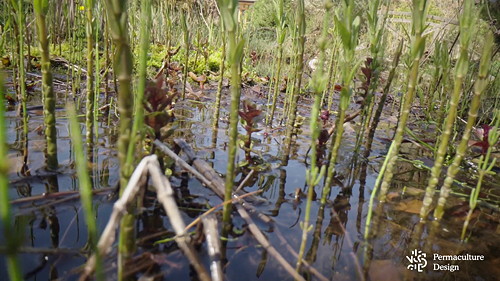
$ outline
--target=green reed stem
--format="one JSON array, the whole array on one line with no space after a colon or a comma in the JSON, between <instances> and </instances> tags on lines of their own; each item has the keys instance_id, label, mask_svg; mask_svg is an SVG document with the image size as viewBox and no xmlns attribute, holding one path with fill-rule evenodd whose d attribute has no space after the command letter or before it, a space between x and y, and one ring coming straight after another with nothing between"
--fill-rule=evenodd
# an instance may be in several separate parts
<instances>
[{"instance_id":1,"label":"green reed stem","mask_svg":"<svg viewBox=\"0 0 500 281\"><path fill-rule=\"evenodd\" d=\"M224 75L226 64L226 37L223 23L220 28L221 32L221 36L222 46L221 51L222 55L220 63L219 72L220 70L220 77L218 82L218 86L216 95L215 106L214 115L212 125L213 129L218 128L218 124L220 113L220 107L223 85Z\"/></svg>"},{"instance_id":2,"label":"green reed stem","mask_svg":"<svg viewBox=\"0 0 500 281\"><path fill-rule=\"evenodd\" d=\"M24 121L27 117L26 104L27 98L25 78L26 74L24 73L26 72L24 60L24 46L25 26L24 9L22 0L17 0L17 5L15 1L12 1L12 5L17 16L16 20L18 28L18 49L19 47L18 62L19 88L20 92L19 92L21 104L21 110L19 113L21 113ZM24 132L27 133L27 122L24 122L23 127ZM30 63L28 57L28 66Z\"/></svg>"},{"instance_id":3,"label":"green reed stem","mask_svg":"<svg viewBox=\"0 0 500 281\"><path fill-rule=\"evenodd\" d=\"M85 0L86 29L87 51L87 65L86 96L86 142L89 144L93 143L94 131L94 102L95 98L94 91L94 41L95 23L95 19L93 13L94 5L96 0Z\"/></svg>"},{"instance_id":4,"label":"green reed stem","mask_svg":"<svg viewBox=\"0 0 500 281\"><path fill-rule=\"evenodd\" d=\"M341 43L339 37L334 35L338 33L337 32L334 25L331 32L333 39L330 58L329 59L328 82L328 86L325 91L323 100L328 92L328 97L326 102L327 110L331 110L332 105L333 103L333 99L335 92L334 88L337 80L337 75L338 71L339 63L337 63L340 46Z\"/></svg>"},{"instance_id":5,"label":"green reed stem","mask_svg":"<svg viewBox=\"0 0 500 281\"><path fill-rule=\"evenodd\" d=\"M8 159L7 133L5 119L5 107L4 109L5 102L4 98L5 94L4 83L4 77L0 72L0 159L4 159L3 161L0 161L0 218L1 218L4 230L4 234L7 250L6 254L7 268L10 280L17 281L23 280L23 275L22 277L19 261L17 257L17 244L15 230L11 220L12 216L9 198L9 187L8 183L9 163L5 159Z\"/></svg>"},{"instance_id":6,"label":"green reed stem","mask_svg":"<svg viewBox=\"0 0 500 281\"><path fill-rule=\"evenodd\" d=\"M277 99L279 94L280 84L281 72L283 57L283 44L286 38L286 16L284 10L284 0L279 0L276 2L275 0L275 7L277 18L276 33L278 45L278 51L277 49L278 56L276 64L276 68L274 78L274 87L272 97L272 102L267 119L267 126L272 125L273 120L276 107Z\"/></svg>"},{"instance_id":7,"label":"green reed stem","mask_svg":"<svg viewBox=\"0 0 500 281\"><path fill-rule=\"evenodd\" d=\"M304 0L297 0L297 8L295 18L295 33L294 48L296 53L295 60L295 67L293 81L293 87L290 98L288 109L287 122L285 138L285 149L283 165L287 164L289 153L291 146L293 133L295 129L295 125L297 114L297 105L300 95L300 91L302 82L303 66L303 59L305 47L305 31L306 27L305 14L305 7Z\"/></svg>"},{"instance_id":8,"label":"green reed stem","mask_svg":"<svg viewBox=\"0 0 500 281\"><path fill-rule=\"evenodd\" d=\"M317 158L317 141L319 137L321 129L321 125L318 121L323 95L327 85L327 76L324 71L325 65L325 52L328 38L328 29L331 16L331 10L333 6L333 2L329 0L324 3L325 11L322 34L318 44L318 49L320 50L318 67L313 75L312 82L315 97L313 106L311 112L310 120L311 142L311 167L306 174L306 180L308 185L308 189L305 213L303 223L301 224L302 232L301 244L299 249L296 267L296 270L299 271L302 264L302 258L305 251L307 240L307 233L312 229L312 225L310 226L310 220L311 206L313 199L314 189L325 173L325 166L318 167Z\"/></svg>"},{"instance_id":9,"label":"green reed stem","mask_svg":"<svg viewBox=\"0 0 500 281\"><path fill-rule=\"evenodd\" d=\"M453 128L457 113L457 109L461 94L463 82L468 70L469 60L468 52L470 40L474 32L474 16L472 12L473 5L474 5L472 0L465 0L464 7L460 20L460 43L459 56L455 71L454 89L450 99L448 111L436 155L434 165L431 171L431 176L428 182L420 214L420 217L423 221L427 216L433 201L434 192L440 176L442 167L447 150L449 141Z\"/></svg>"},{"instance_id":10,"label":"green reed stem","mask_svg":"<svg viewBox=\"0 0 500 281\"><path fill-rule=\"evenodd\" d=\"M100 32L99 28L102 21L102 15L97 15L94 20L95 21L94 40L95 43L94 50L96 50L94 53L94 58L96 66L94 68L94 75L95 79L94 86L94 98L93 115L92 113L93 120L93 124L97 124L98 120L99 112L98 107L99 109L99 101L101 80L100 73L101 67L101 63L102 59L100 59L99 52L99 41L100 43L99 36ZM97 140L99 137L99 130L98 126L94 125L94 138ZM101 2L97 2L96 6L96 10L98 11L102 10Z\"/></svg>"},{"instance_id":11,"label":"green reed stem","mask_svg":"<svg viewBox=\"0 0 500 281\"><path fill-rule=\"evenodd\" d=\"M139 66L138 73L139 77L138 81L137 92L135 96L135 100L134 117L131 134L132 139L129 143L127 154L127 161L128 165L133 165L134 159L134 154L136 151L136 147L142 147L141 143L142 143L143 132L140 128L144 128L144 111L143 102L146 83L147 65L149 46L151 25L152 21L151 20L152 12L151 8L152 2L151 0L143 0L141 4L140 40Z\"/></svg>"},{"instance_id":12,"label":"green reed stem","mask_svg":"<svg viewBox=\"0 0 500 281\"><path fill-rule=\"evenodd\" d=\"M378 200L385 201L387 192L391 181L392 181L395 166L404 134L410 110L415 94L418 81L419 68L420 60L424 52L425 46L426 36L422 35L425 29L425 23L428 6L428 0L413 0L412 21L412 37L409 57L410 65L410 69L407 82L407 92L405 96L395 136L391 146L390 152L385 156L389 158L383 180Z\"/></svg>"},{"instance_id":13,"label":"green reed stem","mask_svg":"<svg viewBox=\"0 0 500 281\"><path fill-rule=\"evenodd\" d=\"M73 104L67 106L67 110L69 119L71 132L70 134L74 149L74 154L79 184L79 189L81 201L89 234L89 241L92 251L96 256L96 275L98 280L105 280L103 273L100 254L97 248L98 236L96 218L96 213L93 208L92 199L92 184L87 167L88 165L85 155L80 130L80 126L77 119L75 109Z\"/></svg>"},{"instance_id":14,"label":"green reed stem","mask_svg":"<svg viewBox=\"0 0 500 281\"><path fill-rule=\"evenodd\" d=\"M500 135L498 130L500 123L500 110L495 110L495 123L489 134L488 139L489 146L487 150L486 155L481 155L479 162L478 177L478 181L476 187L472 191L470 195L469 202L470 208L462 229L461 240L465 240L466 231L473 213L477 205L478 198L480 193L483 180L485 175L490 174L496 174L492 170L495 165L496 159L495 157L490 161L492 151L499 139Z\"/></svg>"},{"instance_id":15,"label":"green reed stem","mask_svg":"<svg viewBox=\"0 0 500 281\"><path fill-rule=\"evenodd\" d=\"M241 92L241 62L243 54L244 40L238 40L237 36L238 28L238 19L237 15L238 9L238 0L216 0L223 20L228 40L229 60L231 75L231 105L229 129L229 135L228 156L225 186L225 201L230 200L233 192L235 161L237 149L238 130L237 132L239 116L238 114ZM232 204L226 204L223 209L223 219L224 223L229 224Z\"/></svg>"},{"instance_id":16,"label":"green reed stem","mask_svg":"<svg viewBox=\"0 0 500 281\"><path fill-rule=\"evenodd\" d=\"M183 33L185 52L184 60L183 77L182 99L185 99L186 87L188 71L189 57L190 47L189 36L189 32L187 24L187 20L186 13L188 12L183 11L181 14L181 25L183 32Z\"/></svg>"},{"instance_id":17,"label":"green reed stem","mask_svg":"<svg viewBox=\"0 0 500 281\"><path fill-rule=\"evenodd\" d=\"M357 152L363 140L364 135L369 133L369 129L368 127L370 123L374 105L374 93L377 89L379 85L379 80L384 54L385 44L384 31L386 30L385 25L388 11L390 10L387 6L382 19L378 15L380 7L380 0L376 0L374 1L369 1L368 6L368 11L367 15L368 21L368 31L370 43L370 52L372 60L370 65L365 67L369 69L370 78L366 77L365 96L363 103L363 109L361 125L357 135L355 151Z\"/></svg>"},{"instance_id":18,"label":"green reed stem","mask_svg":"<svg viewBox=\"0 0 500 281\"><path fill-rule=\"evenodd\" d=\"M43 107L46 143L46 159L47 169L52 170L56 170L58 166L57 151L57 133L56 129L55 102L56 97L53 88L53 82L52 73L50 67L49 42L49 36L46 23L46 17L49 6L48 4L48 0L34 0L34 8L36 19L39 40L41 49L42 83L42 91L44 103Z\"/></svg>"},{"instance_id":19,"label":"green reed stem","mask_svg":"<svg viewBox=\"0 0 500 281\"><path fill-rule=\"evenodd\" d=\"M107 22L111 37L115 47L115 52L113 60L113 64L114 74L118 83L118 110L120 117L119 126L118 149L118 157L120 165L120 196L126 187L133 168L131 163L127 163L127 152L131 141L132 119L134 100L132 89L132 75L133 61L132 54L129 43L127 5L127 1L120 1L106 0ZM121 219L121 227L119 237L118 254L118 280L124 280L125 264L126 260L131 256L134 251L135 245L134 228L135 216L129 213Z\"/></svg>"},{"instance_id":20,"label":"green reed stem","mask_svg":"<svg viewBox=\"0 0 500 281\"><path fill-rule=\"evenodd\" d=\"M403 41L401 40L397 47L387 81L385 87L384 87L382 96L378 104L377 108L373 117L373 120L370 126L367 138L365 144L365 158L368 158L371 148L373 139L375 135L376 129L380 120L381 115L389 92L391 88L392 83L396 74L396 70L399 64L403 46Z\"/></svg>"},{"instance_id":21,"label":"green reed stem","mask_svg":"<svg viewBox=\"0 0 500 281\"><path fill-rule=\"evenodd\" d=\"M358 36L360 25L360 17L354 15L354 0L351 0L343 2L343 12L342 19L339 14L334 16L336 28L341 38L344 51L342 65L342 87L340 96L339 113L337 117L335 138L332 141L327 175L321 198L321 203L324 204L327 196L330 192L331 185L335 172L335 167L344 129L343 125L347 108L348 108L352 92L351 84L360 63L355 63L355 50L358 43Z\"/></svg>"},{"instance_id":22,"label":"green reed stem","mask_svg":"<svg viewBox=\"0 0 500 281\"><path fill-rule=\"evenodd\" d=\"M373 207L376 194L381 181L386 170L389 158L386 157L384 161L378 176L377 177L376 181L370 196L366 220L365 225L364 239L368 241L370 230L371 221L373 214ZM389 148L388 154L390 154L394 148L395 147L391 146Z\"/></svg>"},{"instance_id":23,"label":"green reed stem","mask_svg":"<svg viewBox=\"0 0 500 281\"><path fill-rule=\"evenodd\" d=\"M451 186L456 175L460 169L460 165L465 155L470 137L472 129L476 121L481 101L481 97L489 82L488 75L491 63L491 58L493 43L493 37L491 33L486 36L486 40L482 50L482 55L479 68L478 77L475 83L473 95L471 102L466 125L462 138L456 152L455 156L451 165L447 171L447 175L441 188L438 204L434 212L434 216L437 220L441 219L444 213L444 206L451 191Z\"/></svg>"}]
</instances>

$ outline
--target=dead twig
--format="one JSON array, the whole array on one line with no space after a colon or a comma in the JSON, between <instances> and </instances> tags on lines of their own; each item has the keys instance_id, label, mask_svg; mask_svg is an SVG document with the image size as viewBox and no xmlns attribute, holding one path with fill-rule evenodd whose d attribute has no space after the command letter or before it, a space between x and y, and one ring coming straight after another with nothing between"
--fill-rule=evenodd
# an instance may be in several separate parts
<instances>
[{"instance_id":1,"label":"dead twig","mask_svg":"<svg viewBox=\"0 0 500 281\"><path fill-rule=\"evenodd\" d=\"M190 172L193 171L193 173L201 182L205 184L221 198L224 198L224 182L213 169L204 161L195 157L194 153L188 144L183 140L177 139L176 142L190 159L193 160L193 164L199 171L196 170L179 157L165 145L158 140L154 140L154 144L164 152L171 157L183 168ZM245 221L248 225L248 228L254 237L270 255L274 257L289 274L296 280L305 280L284 258L269 241L257 226L243 206L244 205L248 205L235 194L233 192L233 198L238 200L241 204L234 204L239 214ZM316 271L310 271L321 280L328 280L322 275Z\"/></svg>"},{"instance_id":2,"label":"dead twig","mask_svg":"<svg viewBox=\"0 0 500 281\"><path fill-rule=\"evenodd\" d=\"M190 237L186 235L185 226L174 198L174 193L168 180L161 172L156 154L144 158L139 164L132 175L127 186L119 200L115 202L111 216L98 243L98 251L102 257L109 252L115 239L116 233L121 217L125 214L127 206L136 199L136 196L141 189L145 188L147 176L149 173L153 186L157 192L157 198L163 206L176 233L175 240L180 248L185 254L196 271L200 280L205 281L212 280L201 263L194 249L190 243ZM83 274L80 276L80 280L87 280L94 270L96 259L93 254L85 266Z\"/></svg>"},{"instance_id":3,"label":"dead twig","mask_svg":"<svg viewBox=\"0 0 500 281\"><path fill-rule=\"evenodd\" d=\"M217 224L217 220L214 214L209 214L201 219L204 226L203 230L206 238L208 251L211 261L211 265L210 265L212 280L217 281L223 281L224 277L220 257L221 259L221 246Z\"/></svg>"}]
</instances>

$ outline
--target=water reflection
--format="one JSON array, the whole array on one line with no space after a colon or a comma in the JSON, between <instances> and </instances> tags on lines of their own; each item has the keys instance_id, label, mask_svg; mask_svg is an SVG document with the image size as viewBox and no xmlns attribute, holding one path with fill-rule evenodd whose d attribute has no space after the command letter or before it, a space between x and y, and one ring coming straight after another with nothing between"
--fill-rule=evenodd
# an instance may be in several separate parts
<instances>
[{"instance_id":1,"label":"water reflection","mask_svg":"<svg viewBox=\"0 0 500 281\"><path fill-rule=\"evenodd\" d=\"M378 140L376 135L373 140L371 156L362 150L363 157L353 153L354 136L347 136L341 145L343 149L328 200L322 204L319 199L312 203L312 229L309 233L305 260L327 278L346 280L373 279L374 269L383 265L404 272L406 250L418 247L426 251L465 252L454 233L460 223L446 220L442 226L419 224L418 215L395 209L397 202L376 205L368 239L364 239L367 202L386 151L385 143ZM9 116L9 130L10 158L20 163L11 174L11 197L21 200L41 196L33 201L19 201L14 204L17 224L22 220L27 220L23 245L24 271L27 280L74 277L69 271L83 264L88 253L87 232L77 195L78 188L73 165L73 153L64 118L58 118L60 172L51 174L44 170L41 156L43 139L35 130L42 121L40 117L31 116L28 135L23 135L21 121ZM306 152L310 141L306 131L293 142L288 153L281 150L282 138L254 133L256 141L254 156L259 165L242 166L236 169L236 187L254 170L242 187L246 191L262 190L259 202L252 203L255 209L271 217L275 224L260 220L256 214L251 214L259 227L290 264L295 264L296 258L291 250L298 250L302 231L299 223L303 220L305 204L304 199L297 198L296 189L305 192ZM154 243L159 240L174 237L171 225L153 192L146 191L136 217L136 234L138 251L127 266L129 277L149 276L154 280L172 279L181 280L195 279L194 272L174 242ZM291 280L274 258L270 257L248 232L248 225L234 212L232 227L223 233L222 259L225 264L225 275L228 280ZM196 149L197 157L205 160L222 176L226 170L227 124L221 121L219 129L212 129L210 120L212 113L203 106L194 108L187 100L176 105L177 128L172 136L183 138ZM116 141L115 121L101 122L95 145L89 147L93 183L95 191L115 186L118 181L118 167L114 145ZM218 204L222 201L188 174L166 160L162 164L173 171L171 179L183 217L187 223L198 217L210 207ZM397 193L406 186L421 187L426 184L428 172L408 162L400 161L391 190ZM491 245L500 240L492 229L499 224L479 218L489 233L474 231L470 238L494 258L498 256ZM109 192L95 195L94 206L97 210L99 228L101 232L108 219L114 197L108 197ZM405 148L405 157L412 159L428 157L428 153L410 146ZM106 261L109 277L114 278L116 252L112 252ZM205 243L200 239L199 254L208 265ZM283 155L289 155L287 166L278 159ZM477 276L488 276L490 271L483 269L484 273L474 271ZM239 160L244 161L244 152L239 150ZM5 273L0 272L0 281L5 279ZM304 272L307 279L316 279Z\"/></svg>"}]
</instances>

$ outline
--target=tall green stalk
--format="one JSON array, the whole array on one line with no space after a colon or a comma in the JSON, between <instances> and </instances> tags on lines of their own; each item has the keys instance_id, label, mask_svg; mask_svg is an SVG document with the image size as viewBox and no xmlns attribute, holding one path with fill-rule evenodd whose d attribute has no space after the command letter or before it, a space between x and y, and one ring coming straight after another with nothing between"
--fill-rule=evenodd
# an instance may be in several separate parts
<instances>
[{"instance_id":1,"label":"tall green stalk","mask_svg":"<svg viewBox=\"0 0 500 281\"><path fill-rule=\"evenodd\" d=\"M86 28L87 52L87 63L86 98L86 142L89 144L93 143L94 115L94 101L95 97L94 92L94 42L95 20L93 13L94 5L96 0L85 0Z\"/></svg>"},{"instance_id":2,"label":"tall green stalk","mask_svg":"<svg viewBox=\"0 0 500 281\"><path fill-rule=\"evenodd\" d=\"M294 133L296 119L297 105L299 98L302 81L304 48L305 42L305 31L306 27L305 14L304 0L298 0L295 18L295 30L294 49L296 53L295 60L295 67L293 81L293 86L289 103L287 115L287 122L285 140L285 149L283 165L287 164L292 141L293 131Z\"/></svg>"},{"instance_id":3,"label":"tall green stalk","mask_svg":"<svg viewBox=\"0 0 500 281\"><path fill-rule=\"evenodd\" d=\"M474 4L472 0L465 0L464 7L460 20L460 43L459 56L455 71L454 89L450 99L448 110L440 141L435 158L434 166L432 167L430 180L429 179L420 213L420 217L422 220L426 218L433 200L435 188L438 183L443 163L447 150L449 141L457 115L457 109L461 94L463 82L468 70L469 60L468 51L469 53L469 43L474 32L474 15L472 10Z\"/></svg>"},{"instance_id":4,"label":"tall green stalk","mask_svg":"<svg viewBox=\"0 0 500 281\"><path fill-rule=\"evenodd\" d=\"M19 82L18 80L19 87L20 107L21 107L19 112L22 116L25 121L27 116L26 107L26 102L27 96L26 92L25 73L26 72L24 60L24 47L25 25L25 20L24 16L25 12L23 6L23 0L17 0L17 2L12 0L12 5L16 14L16 20L18 31L18 70ZM24 122L24 131L28 132L27 131L27 122Z\"/></svg>"},{"instance_id":5,"label":"tall green stalk","mask_svg":"<svg viewBox=\"0 0 500 281\"><path fill-rule=\"evenodd\" d=\"M237 39L238 25L238 0L216 0L223 20L228 40L228 60L230 65L231 75L231 105L229 129L229 136L228 157L226 173L225 190L225 201L230 200L232 195L235 175L234 175L238 133L237 129L239 117L238 113L241 93L241 62L243 54L244 40ZM225 204L223 210L223 221L229 224L232 204Z\"/></svg>"},{"instance_id":6,"label":"tall green stalk","mask_svg":"<svg viewBox=\"0 0 500 281\"><path fill-rule=\"evenodd\" d=\"M410 110L416 91L418 81L419 67L420 61L425 49L426 35L424 37L423 33L426 27L425 23L428 6L428 0L413 0L412 19L412 37L409 56L410 68L407 80L407 92L404 97L404 100L395 136L391 146L390 152L385 156L389 158L381 187L381 191L379 195L379 200L384 201L394 174L394 170L399 151L403 138Z\"/></svg>"},{"instance_id":7,"label":"tall green stalk","mask_svg":"<svg viewBox=\"0 0 500 281\"><path fill-rule=\"evenodd\" d=\"M495 123L490 132L487 140L489 145L486 154L481 156L479 160L478 179L476 187L471 192L469 200L469 204L470 208L467 215L466 219L464 223L461 235L461 241L465 240L465 236L468 225L477 205L478 199L481 189L483 179L486 174L491 174L496 162L496 158L491 159L491 154L500 137L498 130L500 125L500 110L495 110Z\"/></svg>"},{"instance_id":8,"label":"tall green stalk","mask_svg":"<svg viewBox=\"0 0 500 281\"><path fill-rule=\"evenodd\" d=\"M9 165L8 160L6 162L8 149L7 144L7 134L5 122L5 109L4 107L5 103L4 98L5 94L4 87L4 77L0 72L0 159L4 159L4 161L0 161L0 218L1 218L4 230L4 234L7 250L6 254L7 268L10 280L17 281L23 280L23 276L22 276L19 262L17 258L17 243L14 228L11 219L12 218L9 197L8 177Z\"/></svg>"},{"instance_id":9,"label":"tall green stalk","mask_svg":"<svg viewBox=\"0 0 500 281\"><path fill-rule=\"evenodd\" d=\"M367 17L368 21L368 30L370 45L371 63L368 63L364 69L365 79L363 86L365 93L365 99L363 102L363 110L361 126L357 136L355 151L357 151L363 139L364 134L368 134L370 122L374 105L374 93L379 85L379 79L382 66L382 61L384 56L385 42L384 34L385 28L385 24L389 7L387 7L382 19L378 16L381 2L380 0L375 0L373 1L369 1Z\"/></svg>"},{"instance_id":10,"label":"tall green stalk","mask_svg":"<svg viewBox=\"0 0 500 281\"><path fill-rule=\"evenodd\" d=\"M326 196L329 194L332 181L335 171L335 167L344 129L343 128L344 121L347 108L348 108L353 89L351 87L352 81L360 63L355 63L355 50L358 43L358 36L360 25L360 17L355 15L354 14L354 0L345 0L343 3L343 13L342 17L337 13L334 18L336 27L342 42L344 54L343 53L342 68L342 87L340 95L339 112L337 119L336 131L334 140L332 141L327 176L322 194L321 202L323 205L326 201Z\"/></svg>"},{"instance_id":11,"label":"tall green stalk","mask_svg":"<svg viewBox=\"0 0 500 281\"><path fill-rule=\"evenodd\" d=\"M329 23L331 16L331 10L333 6L333 2L331 0L327 0L324 4L325 11L322 34L318 44L318 49L320 50L318 67L313 75L312 82L315 97L314 104L311 111L310 121L311 141L311 167L306 174L306 179L308 187L307 199L304 220L301 225L302 231L302 236L300 248L298 254L298 258L296 266L296 270L299 271L302 263L302 258L304 254L307 240L307 233L311 230L310 221L311 206L313 199L314 189L325 173L325 166L318 167L317 158L317 141L319 137L321 129L318 120L320 110L323 96L322 96L327 84L327 77L324 72L325 64L325 53L327 42Z\"/></svg>"},{"instance_id":12,"label":"tall green stalk","mask_svg":"<svg viewBox=\"0 0 500 281\"><path fill-rule=\"evenodd\" d=\"M434 212L434 216L437 220L441 219L444 213L444 206L451 190L451 186L456 175L460 169L460 165L466 152L472 129L476 121L480 105L482 93L485 91L489 82L488 75L491 63L491 59L493 43L493 37L491 33L488 33L485 43L482 50L482 55L477 79L474 86L473 96L471 102L466 125L462 138L456 152L455 156L451 165L447 171L447 175L441 188L438 204Z\"/></svg>"},{"instance_id":13,"label":"tall green stalk","mask_svg":"<svg viewBox=\"0 0 500 281\"><path fill-rule=\"evenodd\" d=\"M127 1L120 1L106 0L107 22L111 37L115 47L115 52L113 60L113 64L114 74L118 83L118 110L120 117L119 126L118 149L118 157L120 165L120 196L126 187L133 168L131 163L127 163L127 152L131 141L132 119L134 100L132 89L132 77L133 59L129 43L127 5ZM124 266L127 259L131 256L134 251L135 245L134 228L135 216L129 213L122 218L119 238L118 253L118 280L123 280L125 270Z\"/></svg>"},{"instance_id":14,"label":"tall green stalk","mask_svg":"<svg viewBox=\"0 0 500 281\"><path fill-rule=\"evenodd\" d=\"M106 0L107 20L109 31L115 47L115 53L113 59L113 68L118 84L118 111L120 116L118 146L118 157L120 164L120 193L124 190L127 184L130 175L132 171L132 166L127 164L126 160L128 147L131 140L132 117L134 105L134 99L132 89L132 73L133 61L129 41L127 21L127 1L121 1L117 2L112 0Z\"/></svg>"},{"instance_id":15,"label":"tall green stalk","mask_svg":"<svg viewBox=\"0 0 500 281\"><path fill-rule=\"evenodd\" d=\"M34 11L35 13L39 40L41 49L42 83L42 91L44 103L43 107L46 143L46 161L47 169L52 170L56 170L58 166L57 151L57 134L56 127L55 104L55 94L53 90L53 82L52 73L50 67L49 42L49 36L46 23L46 17L49 6L49 0L34 0Z\"/></svg>"},{"instance_id":16,"label":"tall green stalk","mask_svg":"<svg viewBox=\"0 0 500 281\"><path fill-rule=\"evenodd\" d=\"M272 97L271 110L268 110L267 125L272 125L273 120L276 107L277 99L279 94L281 74L282 63L283 57L283 44L286 38L286 17L284 9L284 0L278 0L274 1L276 12L277 19L276 30L278 46L278 51L277 49L278 56L276 64L276 68L274 78L274 87Z\"/></svg>"},{"instance_id":17,"label":"tall green stalk","mask_svg":"<svg viewBox=\"0 0 500 281\"><path fill-rule=\"evenodd\" d=\"M149 47L151 24L151 16L152 12L151 7L151 0L143 0L141 4L140 40L139 67L139 77L137 91L135 98L134 118L131 135L133 140L129 142L126 163L129 165L133 165L134 157L134 153L138 144L142 142L143 131L139 128L143 128L144 122L144 112L143 101L146 84L147 58Z\"/></svg>"},{"instance_id":18,"label":"tall green stalk","mask_svg":"<svg viewBox=\"0 0 500 281\"><path fill-rule=\"evenodd\" d=\"M220 114L220 105L222 93L223 84L224 76L226 61L226 37L224 27L222 24L220 28L221 32L222 47L221 51L222 55L219 68L220 74L216 96L214 114L212 126L214 129L218 127L218 123Z\"/></svg>"},{"instance_id":19,"label":"tall green stalk","mask_svg":"<svg viewBox=\"0 0 500 281\"><path fill-rule=\"evenodd\" d=\"M96 220L96 213L93 207L92 200L92 185L87 166L88 166L87 160L85 156L80 130L80 126L77 119L74 104L67 107L68 116L70 123L71 137L73 144L78 178L79 182L79 188L81 201L89 234L89 241L92 251L96 256L96 275L98 280L104 280L104 277L102 269L101 258L97 248L98 236Z\"/></svg>"},{"instance_id":20,"label":"tall green stalk","mask_svg":"<svg viewBox=\"0 0 500 281\"><path fill-rule=\"evenodd\" d=\"M183 33L185 51L184 60L183 77L182 98L183 99L185 98L188 69L189 59L190 47L189 36L189 32L187 24L187 20L186 11L181 12L181 25Z\"/></svg>"}]
</instances>

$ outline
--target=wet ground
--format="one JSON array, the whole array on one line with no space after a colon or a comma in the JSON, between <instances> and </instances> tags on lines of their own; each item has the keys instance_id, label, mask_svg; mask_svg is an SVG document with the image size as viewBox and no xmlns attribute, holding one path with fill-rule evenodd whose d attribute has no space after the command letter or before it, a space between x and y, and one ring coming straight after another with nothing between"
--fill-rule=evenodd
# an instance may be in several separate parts
<instances>
[{"instance_id":1,"label":"wet ground","mask_svg":"<svg viewBox=\"0 0 500 281\"><path fill-rule=\"evenodd\" d=\"M388 203L376 206L371 238L365 241L365 223L370 195L390 142L397 119L389 110L384 113L368 159L353 151L359 118L346 125L333 188L325 206L321 206L319 199L313 202L311 211L313 228L309 235L306 250L306 260L329 280L359 280L361 271L371 280L497 280L500 275L500 237L499 214L500 190L498 177L490 177L483 187L482 201L474 215L468 231L468 243L460 243L460 235L467 210L469 188L456 185L448 204L448 210L441 224L419 224L418 213L429 173L423 165L432 165L431 154L426 148L412 142L403 143L402 158L413 161L399 161ZM88 258L87 231L78 195L78 183L74 166L74 158L64 106L66 93L59 88L57 123L59 171L51 172L44 170L44 152L43 119L41 111L31 110L27 136L23 136L22 121L11 108L7 115L10 170L9 177L15 225L22 230L20 256L25 280L46 280L50 279L73 280L78 276L76 271ZM299 250L302 231L300 225L305 212L305 199L300 199L299 190L306 193L305 173L308 165L305 161L310 142L308 128L311 99L303 97L298 113L306 118L290 155L290 160L285 167L281 163L284 129L277 124L254 134L254 158L261 163L244 187L247 192L263 190L259 195L263 200L254 207L274 220L274 228L257 222L269 240L293 266L296 260L289 249ZM160 280L196 280L194 271L173 241L156 245L154 241L174 236L168 219L153 195L147 193L144 206L137 218L138 251L127 273L132 277L155 276ZM180 101L175 105L176 127L173 137L185 139L197 152L197 156L209 162L222 176L226 170L228 135L227 131L228 99L224 97L218 131L211 129L214 93L209 86L201 99ZM227 280L292 280L279 263L266 253L250 234L244 221L234 212L234 228L226 243L226 257L224 270ZM118 180L118 163L115 150L117 119L100 117L98 140L92 151L91 173L95 191L94 203L99 230L104 229L116 197L114 193ZM189 223L209 208L222 202L215 194L177 167L170 179L176 191L185 222ZM476 254L484 255L484 261L438 262L460 266L458 271L434 270L434 253L443 255ZM420 272L408 270L410 256L414 248L427 253L427 266ZM262 105L267 102L259 93L265 91L265 87L244 89L243 97ZM109 279L115 279L116 247L106 260ZM411 128L420 136L425 136L433 130L415 121ZM250 172L251 165L237 168L236 185ZM471 172L463 171L459 180L475 185ZM209 261L204 242L198 252L207 267ZM0 280L7 280L4 259L0 259ZM36 90L28 106L40 105ZM245 161L244 152L240 148L238 161ZM314 190L320 198L322 182ZM317 279L306 272L307 279ZM241 135L246 132L239 126Z\"/></svg>"}]
</instances>

